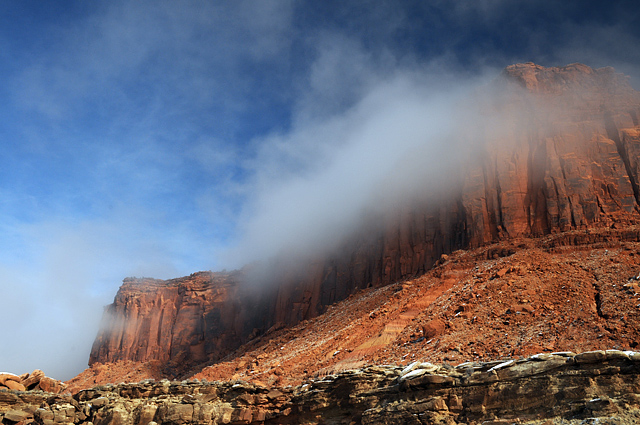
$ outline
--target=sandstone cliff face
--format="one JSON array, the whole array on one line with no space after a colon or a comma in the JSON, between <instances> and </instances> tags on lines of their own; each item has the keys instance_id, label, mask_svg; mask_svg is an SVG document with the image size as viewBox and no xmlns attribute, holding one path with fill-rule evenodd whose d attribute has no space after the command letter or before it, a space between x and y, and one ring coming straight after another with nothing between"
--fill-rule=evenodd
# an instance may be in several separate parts
<instances>
[{"instance_id":1,"label":"sandstone cliff face","mask_svg":"<svg viewBox=\"0 0 640 425\"><path fill-rule=\"evenodd\" d=\"M461 137L469 139L468 150L450 177L451 183L445 192L429 193L426 200L418 198L396 208L395 213L367 224L332 253L293 277L279 278L280 288L276 320L289 324L316 315L324 306L344 298L360 288L384 285L420 274L431 268L440 255L461 248L471 248L502 239L526 236L536 236L578 229L637 223L640 219L640 194L638 190L640 147L638 116L640 112L640 94L630 87L625 77L608 68L594 70L584 65L576 64L560 68L546 68L530 63L509 66L495 83L478 94L476 107L484 112L480 123L471 125L461 121Z\"/></svg>"},{"instance_id":2,"label":"sandstone cliff face","mask_svg":"<svg viewBox=\"0 0 640 425\"><path fill-rule=\"evenodd\" d=\"M234 302L237 292L237 276L233 274L212 273L202 272L186 277L167 281L145 278L126 278L112 305L106 308L103 320L103 328L96 339L91 353L90 362L108 362L126 359L141 361L156 360L164 362L203 361L210 355L223 353L232 348L242 333L241 310Z\"/></svg>"},{"instance_id":3,"label":"sandstone cliff face","mask_svg":"<svg viewBox=\"0 0 640 425\"><path fill-rule=\"evenodd\" d=\"M571 230L639 223L640 129L637 118L640 111L640 94L631 88L624 77L609 68L595 70L580 64L559 68L545 68L531 63L509 66L494 84L480 92L474 106L486 113L480 124L461 122L461 138L469 141L468 148L451 177L446 190L432 193L425 199L418 196L382 217L371 217L330 254L311 259L302 267L294 267L285 257L275 261L266 273L272 290L255 294L239 283L248 279L246 274L225 275L205 273L165 282L148 279L125 281L114 302L106 311L104 325L93 347L90 363L123 360L156 360L183 365L218 359L256 334L275 326L294 324L322 313L327 306L363 288L384 285L417 275L431 268L442 254L507 238L542 235Z\"/></svg>"}]
</instances>

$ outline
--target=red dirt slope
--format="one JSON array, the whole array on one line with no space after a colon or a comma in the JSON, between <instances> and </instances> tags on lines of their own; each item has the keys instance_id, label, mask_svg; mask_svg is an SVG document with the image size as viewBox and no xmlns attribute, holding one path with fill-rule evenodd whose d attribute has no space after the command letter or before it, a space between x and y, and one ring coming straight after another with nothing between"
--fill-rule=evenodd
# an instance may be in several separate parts
<instances>
[{"instance_id":1,"label":"red dirt slope","mask_svg":"<svg viewBox=\"0 0 640 425\"><path fill-rule=\"evenodd\" d=\"M204 365L178 377L217 380L239 379L266 384L297 384L309 376L326 374L367 364L404 364L418 359L455 364L474 359L490 360L503 357L522 356L544 351L581 351L612 348L637 349L640 336L640 226L562 233L541 238L512 240L469 251L460 250L442 258L436 268L421 277L380 288L363 290L332 306L322 315L289 328L274 328L250 341L215 365ZM104 365L97 363L67 383L72 391L102 383L128 381L168 376L157 363L118 362Z\"/></svg>"}]
</instances>

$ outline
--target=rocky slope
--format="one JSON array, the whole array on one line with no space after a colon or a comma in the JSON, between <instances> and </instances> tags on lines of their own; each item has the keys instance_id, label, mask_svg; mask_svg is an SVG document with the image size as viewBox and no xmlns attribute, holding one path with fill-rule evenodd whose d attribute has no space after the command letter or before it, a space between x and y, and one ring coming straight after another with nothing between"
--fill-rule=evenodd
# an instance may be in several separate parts
<instances>
[{"instance_id":1,"label":"rocky slope","mask_svg":"<svg viewBox=\"0 0 640 425\"><path fill-rule=\"evenodd\" d=\"M640 94L631 88L624 77L610 68L594 69L578 64L549 69L531 63L509 66L495 83L479 91L473 105L483 113L481 123L466 123L462 115L460 137L468 148L453 170L445 189L435 190L424 181L424 193L379 216L374 214L329 254L305 260L302 268L290 264L288 258L277 259L265 273L264 292L253 291L247 283L255 275L250 270L231 274L203 273L163 282L151 279L127 279L105 314L104 324L91 352L90 365L121 361L161 362L167 373L180 376L199 363L219 361L243 344L287 326L293 326L327 311L327 307L363 289L380 287L418 276L430 270L441 255L502 241L544 236L563 232L627 228L640 222L638 189L640 146ZM529 273L540 274L525 267L510 266L507 270L520 287L531 281ZM599 283L592 283L589 289L573 289L595 293ZM446 275L445 283L458 278L455 273ZM470 307L461 307L466 318ZM442 328L442 324L434 322L431 327Z\"/></svg>"},{"instance_id":2,"label":"rocky slope","mask_svg":"<svg viewBox=\"0 0 640 425\"><path fill-rule=\"evenodd\" d=\"M394 364L402 367L416 360L454 363L494 360L554 351L583 351L614 348L637 351L640 338L640 226L631 226L617 229L597 229L559 233L541 238L512 239L471 250L459 250L440 259L436 267L422 276L382 287L364 289L333 305L323 314L290 327L275 328L255 337L213 364L205 362L179 370L166 368L166 364L158 361L145 362L121 361L110 363L96 363L68 383L72 392L98 384L136 381L169 377L184 379L230 380L239 379L261 385L299 385L306 379L373 364Z\"/></svg>"},{"instance_id":3,"label":"rocky slope","mask_svg":"<svg viewBox=\"0 0 640 425\"><path fill-rule=\"evenodd\" d=\"M425 276L380 288L364 290L333 306L320 317L256 338L216 364L208 366L194 376L209 379L236 378L267 383L300 384L300 379L370 364L406 364L415 360L456 363L471 360L489 360L556 351L583 351L598 348L637 349L640 338L640 290L639 283L640 228L594 231L586 235L577 232L560 234L544 238L507 241L470 251L456 251ZM581 236L592 242L586 245Z\"/></svg>"},{"instance_id":4,"label":"rocky slope","mask_svg":"<svg viewBox=\"0 0 640 425\"><path fill-rule=\"evenodd\" d=\"M26 393L0 392L0 418L3 424L30 423L49 425L64 423L105 425L110 424L322 424L470 424L555 423L601 423L632 424L640 422L640 352L609 350L576 354L567 352L536 355L528 358L486 363L468 362L453 366L415 362L404 368L389 366L375 366L310 380L297 387L275 388L256 385L242 381L210 383L196 380L176 382L166 380L103 386L81 391L72 397L30 392Z\"/></svg>"}]
</instances>

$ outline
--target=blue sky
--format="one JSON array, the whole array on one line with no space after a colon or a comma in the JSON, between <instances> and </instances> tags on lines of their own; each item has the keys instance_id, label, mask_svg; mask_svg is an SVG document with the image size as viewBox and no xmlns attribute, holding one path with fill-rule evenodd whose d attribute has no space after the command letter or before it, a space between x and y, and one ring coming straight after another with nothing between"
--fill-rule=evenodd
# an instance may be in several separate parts
<instances>
[{"instance_id":1,"label":"blue sky","mask_svg":"<svg viewBox=\"0 0 640 425\"><path fill-rule=\"evenodd\" d=\"M447 112L452 102L511 63L533 61L546 66L582 62L594 67L611 66L631 76L634 87L640 87L640 14L635 2L565 2L488 0L386 1L32 1L0 1L0 238L0 294L6 326L0 331L0 368L20 374L37 368L65 380L84 369L104 304L109 304L125 276L177 277L201 270L232 268L279 252L302 239L312 244L327 243L350 227L405 156L425 146L424 140L438 140L452 122ZM392 192L412 180L407 176ZM428 153L442 148L430 143Z\"/></svg>"}]
</instances>

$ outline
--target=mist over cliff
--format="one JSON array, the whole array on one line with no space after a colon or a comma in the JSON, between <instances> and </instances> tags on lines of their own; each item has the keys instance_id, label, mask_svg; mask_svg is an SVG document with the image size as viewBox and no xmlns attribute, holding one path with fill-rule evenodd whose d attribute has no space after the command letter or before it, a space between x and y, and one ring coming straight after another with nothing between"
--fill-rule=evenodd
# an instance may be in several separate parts
<instances>
[{"instance_id":1,"label":"mist over cliff","mask_svg":"<svg viewBox=\"0 0 640 425\"><path fill-rule=\"evenodd\" d=\"M373 87L362 99L341 114L301 124L285 134L274 134L261 145L257 158L253 186L257 191L243 211L239 221L240 240L238 245L224 255L234 267L280 255L311 255L329 249L345 235L358 227L365 215L384 213L412 197L423 196L430 190L446 190L451 174L449 169L464 153L461 149L472 149L471 143L453 137L462 100L470 96L471 87L478 87L469 81L454 81L448 79L429 81L429 76L416 73L398 75Z\"/></svg>"},{"instance_id":2,"label":"mist over cliff","mask_svg":"<svg viewBox=\"0 0 640 425\"><path fill-rule=\"evenodd\" d=\"M536 151L535 140L560 140L564 137L575 137L576 155L588 149L594 135L575 125L582 120L603 135L615 140L618 127L633 126L637 119L637 93L630 85L627 77L611 68L593 69L580 63L558 68L546 68L531 63L516 65L473 78L464 78L453 73L398 72L393 78L380 82L359 101L339 115L313 121L284 134L271 135L258 154L252 187L257 189L240 216L238 229L241 237L237 245L221 254L235 269L253 261L288 258L292 265L300 260L302 269L313 258L331 256L336 248L364 229L374 238L404 211L451 203L458 197L465 186L488 184L500 176L470 175L480 163L486 173L488 167L502 168L498 161L510 161L511 174L533 173L543 179L554 173L553 165L520 158L499 158L499 151L513 152L517 155L547 155L523 150L522 145ZM552 225L532 224L528 205L524 207L522 229L506 228L499 222L504 237L527 234L538 235L548 232ZM632 178L628 184L633 193L625 208L633 210L637 190L633 166L625 162L626 171ZM520 192L531 191L532 181L521 181ZM568 218L576 227L581 219ZM496 236L495 232L481 240L487 241ZM499 186L495 202L501 203ZM540 188L547 197L550 187Z\"/></svg>"},{"instance_id":3,"label":"mist over cliff","mask_svg":"<svg viewBox=\"0 0 640 425\"><path fill-rule=\"evenodd\" d=\"M2 368L19 373L41 368L55 378L68 378L84 367L104 306L111 302L124 276L148 276L167 279L201 270L231 268L286 252L309 256L329 251L362 222L374 223L407 199L425 199L426 191L450 191L450 170L464 156L474 156L476 118L486 125L490 117L473 112L465 119L466 96L495 78L506 65L530 61L553 67L580 61L594 68L613 66L637 85L640 60L634 1L615 1L605 5L528 1L514 3L497 0L478 2L327 1L316 4L294 1L236 1L232 3L149 1L115 1L107 3L72 1L62 5L25 1L0 4L0 36L2 121L0 129L4 150L1 160L0 293L9 322L0 332L0 341L9 341L0 352Z\"/></svg>"},{"instance_id":4,"label":"mist over cliff","mask_svg":"<svg viewBox=\"0 0 640 425\"><path fill-rule=\"evenodd\" d=\"M421 92L414 86L400 96L402 103L387 97L379 103L364 102L348 113L375 111L361 120L348 117L353 130L341 138L336 163L306 165L306 179L282 180L253 214L257 226L250 229L249 245L258 259L241 271L197 274L169 281L129 280L123 284L113 304L109 306L91 354L91 364L125 360L144 361L159 360L177 375L191 367L220 360L248 341L282 327L293 326L327 312L329 306L368 288L377 288L422 276L454 252L515 239L538 238L563 232L584 232L628 228L630 232L610 235L612 241L637 240L636 225L640 223L640 136L638 132L640 93L631 88L625 76L610 68L594 69L579 63L556 68L527 63L509 66L494 79L457 98L450 89L444 98L433 89ZM366 176L351 174L354 162L362 158L368 162L355 168ZM504 248L507 252L496 257L512 255L516 251ZM252 258L242 246L241 257ZM317 133L324 139L328 135L320 129Z\"/></svg>"}]
</instances>

